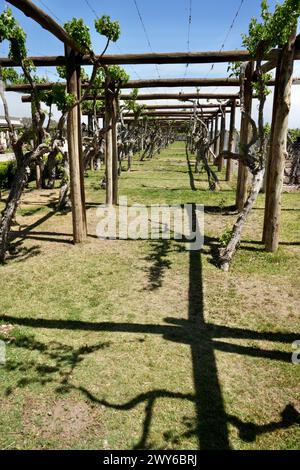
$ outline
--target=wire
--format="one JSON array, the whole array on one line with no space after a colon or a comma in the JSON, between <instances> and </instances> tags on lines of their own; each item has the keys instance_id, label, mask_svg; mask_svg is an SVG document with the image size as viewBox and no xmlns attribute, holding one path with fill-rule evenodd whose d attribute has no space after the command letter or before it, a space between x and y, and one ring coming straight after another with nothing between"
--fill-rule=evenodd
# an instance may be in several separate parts
<instances>
[{"instance_id":1,"label":"wire","mask_svg":"<svg viewBox=\"0 0 300 470\"><path fill-rule=\"evenodd\" d=\"M147 42L148 45L151 52L154 53L146 27L144 22L139 8L136 0L133 0L142 26L144 31ZM155 67L159 78L161 78L157 63L156 65L155 63Z\"/></svg>"},{"instance_id":2,"label":"wire","mask_svg":"<svg viewBox=\"0 0 300 470\"><path fill-rule=\"evenodd\" d=\"M128 67L130 67L133 72L137 77L140 81L141 80L141 76L139 74L133 66L134 65L128 65ZM114 44L115 46L118 50L120 54L124 54L123 53L118 44Z\"/></svg>"},{"instance_id":3,"label":"wire","mask_svg":"<svg viewBox=\"0 0 300 470\"><path fill-rule=\"evenodd\" d=\"M188 25L188 32L187 47L187 51L189 54L190 50L190 37L191 33L192 17L192 0L189 0L189 8ZM186 78L188 69L190 64L188 62L185 67L185 71L184 78Z\"/></svg>"},{"instance_id":4,"label":"wire","mask_svg":"<svg viewBox=\"0 0 300 470\"><path fill-rule=\"evenodd\" d=\"M226 43L232 31L236 21L238 17L243 6L245 0L241 0L240 4L236 13L231 24L219 51L220 52L222 52L224 49ZM213 63L206 77L207 78L208 76L212 71L214 69L215 63Z\"/></svg>"},{"instance_id":5,"label":"wire","mask_svg":"<svg viewBox=\"0 0 300 470\"><path fill-rule=\"evenodd\" d=\"M59 18L53 11L54 10L52 10L41 0L37 0L43 7L47 9L50 14L60 23L62 24L65 22Z\"/></svg>"},{"instance_id":6,"label":"wire","mask_svg":"<svg viewBox=\"0 0 300 470\"><path fill-rule=\"evenodd\" d=\"M85 0L85 2L94 15L95 17L95 18L99 19L99 17L96 11L93 7L89 0ZM138 78L138 79L142 79L141 78L132 65L130 67L134 73L135 73ZM118 49L121 54L122 54L122 52L118 44L114 44Z\"/></svg>"},{"instance_id":7,"label":"wire","mask_svg":"<svg viewBox=\"0 0 300 470\"><path fill-rule=\"evenodd\" d=\"M97 19L99 18L99 17L96 11L90 3L89 0L85 0L85 2L90 9Z\"/></svg>"}]
</instances>

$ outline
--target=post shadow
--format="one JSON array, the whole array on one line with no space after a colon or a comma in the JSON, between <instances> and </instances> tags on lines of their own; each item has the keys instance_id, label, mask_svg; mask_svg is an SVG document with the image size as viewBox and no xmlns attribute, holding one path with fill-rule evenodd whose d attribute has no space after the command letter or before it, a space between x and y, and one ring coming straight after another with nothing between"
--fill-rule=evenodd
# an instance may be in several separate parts
<instances>
[{"instance_id":1,"label":"post shadow","mask_svg":"<svg viewBox=\"0 0 300 470\"><path fill-rule=\"evenodd\" d=\"M190 186L192 191L197 191L197 189L195 185L195 181L192 166L190 160L188 150L186 146L186 156L188 168L189 177L190 181Z\"/></svg>"},{"instance_id":2,"label":"post shadow","mask_svg":"<svg viewBox=\"0 0 300 470\"><path fill-rule=\"evenodd\" d=\"M227 420L221 388L218 377L218 373L214 349L213 338L211 335L210 328L206 324L204 314L204 305L201 251L190 251L189 256L189 297L188 320L191 326L191 339L190 339L195 396L196 418L196 427L195 432L197 436L200 450L204 450L221 449L226 450L230 449L227 425ZM194 229L198 230L194 211L192 223Z\"/></svg>"}]
</instances>

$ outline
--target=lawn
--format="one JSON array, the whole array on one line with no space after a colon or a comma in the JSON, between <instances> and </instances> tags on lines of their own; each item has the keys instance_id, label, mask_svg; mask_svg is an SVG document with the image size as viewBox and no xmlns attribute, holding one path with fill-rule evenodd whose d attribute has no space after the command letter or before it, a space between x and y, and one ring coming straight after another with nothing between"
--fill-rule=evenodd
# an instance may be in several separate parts
<instances>
[{"instance_id":1,"label":"lawn","mask_svg":"<svg viewBox=\"0 0 300 470\"><path fill-rule=\"evenodd\" d=\"M228 209L235 201L234 184L228 185L221 174L221 191L209 192L204 174L196 176L192 190L183 144L177 142L152 160L141 163L136 159L132 173L122 173L119 190L132 203L178 203L193 202L205 205L205 245L202 252L188 252L177 241L99 241L95 235L97 206L106 196L100 188L101 175L91 172L86 179L89 234L88 242L82 246L73 246L71 216L56 213L54 207L58 190L40 191L29 188L23 197L14 229L16 252L5 266L1 267L0 325L13 325L13 331L5 335L7 363L0 367L0 449L300 449L300 365L292 365L293 342L300 339L299 316L300 216L300 192L290 192L283 195L281 246L277 255L265 254L260 243L263 219L264 195L260 196L245 229L241 247L228 274L219 271L212 260L220 238L237 217Z\"/></svg>"}]
</instances>

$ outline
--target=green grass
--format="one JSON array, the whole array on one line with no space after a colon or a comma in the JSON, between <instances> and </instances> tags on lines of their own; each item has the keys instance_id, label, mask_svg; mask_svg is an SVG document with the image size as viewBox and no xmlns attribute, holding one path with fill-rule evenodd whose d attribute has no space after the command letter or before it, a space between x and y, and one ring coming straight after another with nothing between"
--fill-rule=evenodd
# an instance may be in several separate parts
<instances>
[{"instance_id":1,"label":"green grass","mask_svg":"<svg viewBox=\"0 0 300 470\"><path fill-rule=\"evenodd\" d=\"M223 206L223 213L208 211L205 218L207 240L202 254L186 252L180 243L173 241L98 241L95 237L96 205L104 201L105 195L98 187L102 175L90 172L86 180L90 239L83 247L70 245L72 229L70 215L55 214L49 206L56 192L29 191L25 194L17 218L22 230L28 228L28 238L16 238L18 253L1 269L0 325L12 324L14 340L7 340L7 365L0 367L0 447L4 449L130 449L134 448L171 449L222 448L245 449L299 449L300 435L299 417L300 407L299 385L300 367L291 364L292 342L299 338L299 227L300 193L283 194L282 246L276 255L264 253L260 244L263 215L264 196L260 195L258 202L246 226L242 244L229 274L221 273L211 262L211 248L237 217L225 208L235 203L234 187L221 181L222 192L208 192L204 174L194 179L198 191L191 191L184 150L178 142L152 161L136 162L132 173L123 173L119 191L133 203L171 203L196 202L210 207Z\"/></svg>"}]
</instances>

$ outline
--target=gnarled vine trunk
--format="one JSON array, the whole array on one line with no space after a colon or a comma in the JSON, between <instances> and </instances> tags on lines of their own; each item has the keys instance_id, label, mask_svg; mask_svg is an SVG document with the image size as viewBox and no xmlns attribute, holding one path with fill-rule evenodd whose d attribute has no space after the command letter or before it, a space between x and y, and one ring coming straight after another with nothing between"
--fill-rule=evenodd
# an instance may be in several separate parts
<instances>
[{"instance_id":1,"label":"gnarled vine trunk","mask_svg":"<svg viewBox=\"0 0 300 470\"><path fill-rule=\"evenodd\" d=\"M234 255L240 243L242 230L247 220L247 218L253 207L256 201L263 184L265 170L261 169L255 176L250 194L243 209L234 225L230 241L226 247L221 254L220 259L220 266L223 271L228 272Z\"/></svg>"},{"instance_id":2,"label":"gnarled vine trunk","mask_svg":"<svg viewBox=\"0 0 300 470\"><path fill-rule=\"evenodd\" d=\"M0 225L0 262L4 263L8 249L9 236L10 230L21 196L26 185L28 180L28 159L21 155L18 159L17 171L8 197L5 208L2 214Z\"/></svg>"}]
</instances>

